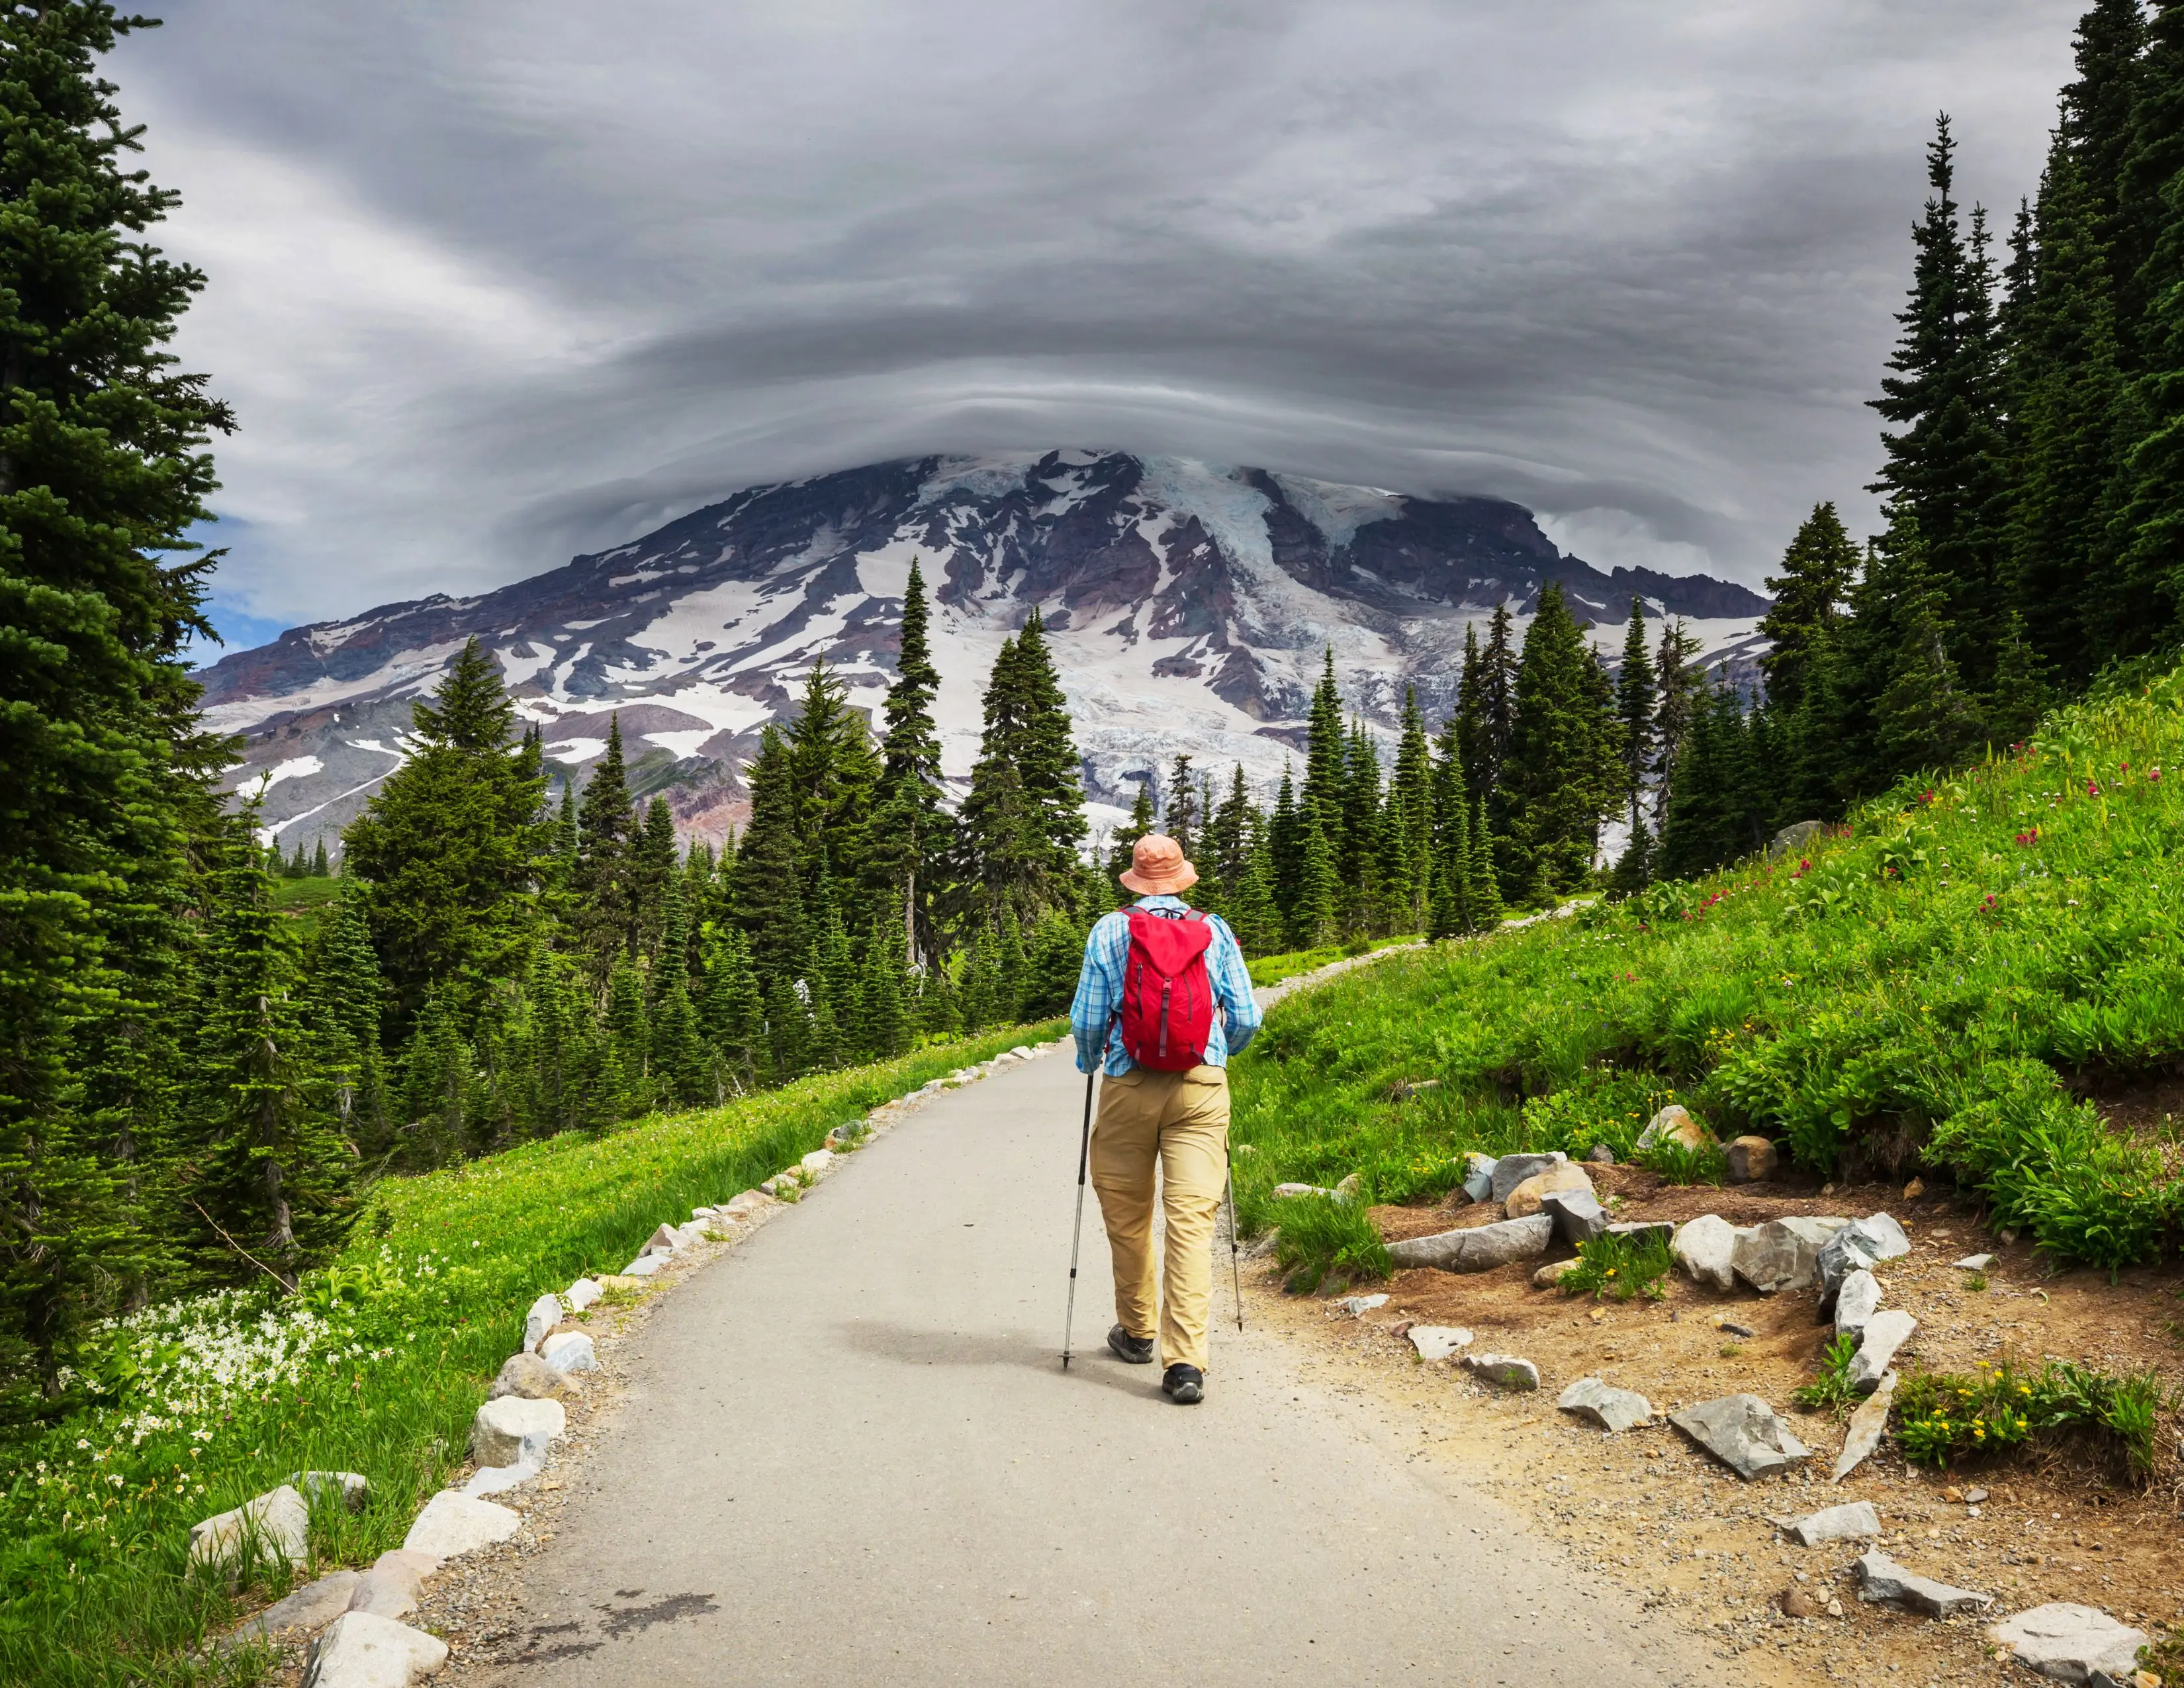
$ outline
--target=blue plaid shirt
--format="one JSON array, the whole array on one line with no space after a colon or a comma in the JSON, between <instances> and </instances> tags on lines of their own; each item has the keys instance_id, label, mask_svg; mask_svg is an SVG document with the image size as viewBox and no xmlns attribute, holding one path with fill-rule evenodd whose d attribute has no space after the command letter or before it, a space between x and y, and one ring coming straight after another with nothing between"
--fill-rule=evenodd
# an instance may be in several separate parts
<instances>
[{"instance_id":1,"label":"blue plaid shirt","mask_svg":"<svg viewBox=\"0 0 2184 1688\"><path fill-rule=\"evenodd\" d=\"M1118 911L1102 916L1090 933L1071 1015L1078 1071L1090 1073L1106 1041L1105 1071L1111 1077L1129 1072L1135 1064L1123 1050L1119 1028L1115 1022L1129 944L1128 913ZM1219 916L1207 915L1213 935L1206 954L1206 963L1216 1003L1223 1011L1213 1017L1203 1064L1224 1067L1229 1052L1244 1049L1262 1022L1240 945ZM1140 898L1137 908L1179 914L1190 905L1176 896L1163 894Z\"/></svg>"}]
</instances>

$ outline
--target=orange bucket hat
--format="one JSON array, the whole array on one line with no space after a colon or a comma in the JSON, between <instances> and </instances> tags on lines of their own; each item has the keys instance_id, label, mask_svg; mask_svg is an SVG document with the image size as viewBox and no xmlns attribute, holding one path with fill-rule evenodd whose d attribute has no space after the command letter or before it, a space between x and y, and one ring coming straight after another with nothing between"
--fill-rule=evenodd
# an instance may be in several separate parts
<instances>
[{"instance_id":1,"label":"orange bucket hat","mask_svg":"<svg viewBox=\"0 0 2184 1688\"><path fill-rule=\"evenodd\" d=\"M1120 884L1143 895L1178 894L1195 883L1199 876L1176 839L1160 833L1150 833L1135 841L1131 867L1118 876Z\"/></svg>"}]
</instances>

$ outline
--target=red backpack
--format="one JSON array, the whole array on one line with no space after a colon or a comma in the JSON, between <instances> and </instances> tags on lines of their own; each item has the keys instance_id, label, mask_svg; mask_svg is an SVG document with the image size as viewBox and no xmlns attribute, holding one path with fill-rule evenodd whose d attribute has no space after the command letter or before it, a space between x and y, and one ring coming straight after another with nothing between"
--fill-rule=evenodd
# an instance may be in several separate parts
<instances>
[{"instance_id":1,"label":"red backpack","mask_svg":"<svg viewBox=\"0 0 2184 1688\"><path fill-rule=\"evenodd\" d=\"M1130 936L1118 1016L1124 1050L1137 1065L1156 1072L1184 1072L1202 1063L1212 1025L1213 996L1205 956L1213 933L1202 913L1188 909L1180 919L1134 908L1127 911Z\"/></svg>"}]
</instances>

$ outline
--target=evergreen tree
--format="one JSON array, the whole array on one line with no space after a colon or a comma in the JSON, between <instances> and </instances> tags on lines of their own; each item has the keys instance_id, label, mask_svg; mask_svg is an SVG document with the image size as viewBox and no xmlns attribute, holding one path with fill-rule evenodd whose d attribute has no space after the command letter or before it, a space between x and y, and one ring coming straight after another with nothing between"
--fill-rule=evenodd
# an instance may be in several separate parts
<instances>
[{"instance_id":1,"label":"evergreen tree","mask_svg":"<svg viewBox=\"0 0 2184 1688\"><path fill-rule=\"evenodd\" d=\"M810 1069L810 1049L812 1030L809 1012L794 983L785 975L777 975L768 983L766 999L766 1028L768 1041L768 1064L773 1082L783 1084Z\"/></svg>"},{"instance_id":2,"label":"evergreen tree","mask_svg":"<svg viewBox=\"0 0 2184 1688\"><path fill-rule=\"evenodd\" d=\"M1702 697L1701 672L1693 664L1702 646L1679 617L1665 622L1654 664L1658 701L1655 711L1655 755L1652 769L1655 777L1654 829L1657 838L1664 832L1675 766L1692 723L1695 701Z\"/></svg>"},{"instance_id":3,"label":"evergreen tree","mask_svg":"<svg viewBox=\"0 0 2184 1688\"><path fill-rule=\"evenodd\" d=\"M1767 704L1785 717L1795 712L1803 700L1805 669L1812 643L1835 621L1840 605L1858 571L1858 552L1841 521L1832 502L1818 504L1793 538L1777 572L1764 582L1774 599L1758 631L1771 643L1759 663L1765 676Z\"/></svg>"},{"instance_id":4,"label":"evergreen tree","mask_svg":"<svg viewBox=\"0 0 2184 1688\"><path fill-rule=\"evenodd\" d=\"M933 709L941 678L930 655L928 610L920 564L913 557L905 594L896 676L884 705L885 733L881 749L883 766L872 832L872 866L900 899L908 954L913 961L940 954L939 911L951 833Z\"/></svg>"},{"instance_id":5,"label":"evergreen tree","mask_svg":"<svg viewBox=\"0 0 2184 1688\"><path fill-rule=\"evenodd\" d=\"M1256 812L1247 812L1249 829L1234 890L1227 894L1224 916L1246 957L1277 953L1282 945L1284 922L1276 895L1273 849Z\"/></svg>"},{"instance_id":6,"label":"evergreen tree","mask_svg":"<svg viewBox=\"0 0 2184 1688\"><path fill-rule=\"evenodd\" d=\"M344 856L351 874L366 883L366 912L397 1014L406 1020L437 984L457 988L466 1011L474 1008L488 980L512 975L526 953L536 922L536 886L551 845L543 806L545 783L538 744L514 743L515 711L493 662L474 639L468 642L433 699L412 708L418 749L386 782L345 833Z\"/></svg>"},{"instance_id":7,"label":"evergreen tree","mask_svg":"<svg viewBox=\"0 0 2184 1688\"><path fill-rule=\"evenodd\" d=\"M1139 783L1129 817L1111 837L1106 875L1115 907L1123 907L1135 900L1136 894L1118 883L1118 876L1131 866L1135 843L1155 830L1156 822L1152 795L1153 777L1149 773Z\"/></svg>"},{"instance_id":8,"label":"evergreen tree","mask_svg":"<svg viewBox=\"0 0 2184 1688\"><path fill-rule=\"evenodd\" d=\"M1401 733L1387 804L1390 862L1388 900L1391 930L1408 933L1425 930L1435 885L1436 816L1440 812L1432 751L1413 687L1407 687Z\"/></svg>"},{"instance_id":9,"label":"evergreen tree","mask_svg":"<svg viewBox=\"0 0 2184 1688\"><path fill-rule=\"evenodd\" d=\"M1751 851L1754 844L1747 724L1740 699L1725 681L1699 702L1677 762L1658 860L1658 871L1663 877L1688 878L1720 867Z\"/></svg>"},{"instance_id":10,"label":"evergreen tree","mask_svg":"<svg viewBox=\"0 0 2184 1688\"><path fill-rule=\"evenodd\" d=\"M1580 883L1591 871L1601 817L1613 810L1622 794L1623 783L1607 682L1568 610L1559 585L1547 586L1526 635L1515 694L1515 718L1499 784L1507 828L1500 866L1505 900L1533 900L1542 888L1557 895Z\"/></svg>"},{"instance_id":11,"label":"evergreen tree","mask_svg":"<svg viewBox=\"0 0 2184 1688\"><path fill-rule=\"evenodd\" d=\"M1468 905L1475 929L1491 930L1502 922L1504 913L1492 839L1484 798L1474 797L1469 828L1471 853Z\"/></svg>"},{"instance_id":12,"label":"evergreen tree","mask_svg":"<svg viewBox=\"0 0 2184 1688\"><path fill-rule=\"evenodd\" d=\"M1429 903L1427 931L1438 940L1479 930L1481 911L1476 907L1470 800L1465 786L1460 718L1451 717L1441 733L1439 756L1432 770L1430 856L1428 880Z\"/></svg>"},{"instance_id":13,"label":"evergreen tree","mask_svg":"<svg viewBox=\"0 0 2184 1688\"><path fill-rule=\"evenodd\" d=\"M643 828L632 841L628 877L631 921L628 944L631 953L652 961L660 956L666 935L669 888L677 881L678 851L671 810L665 796L655 795L648 805Z\"/></svg>"},{"instance_id":14,"label":"evergreen tree","mask_svg":"<svg viewBox=\"0 0 2184 1688\"><path fill-rule=\"evenodd\" d=\"M646 1010L644 977L632 959L625 951L614 956L608 979L604 1026L617 1067L622 1106L621 1117L644 1111L649 1104L654 1089L648 1081L650 1056L650 1028Z\"/></svg>"},{"instance_id":15,"label":"evergreen tree","mask_svg":"<svg viewBox=\"0 0 2184 1688\"><path fill-rule=\"evenodd\" d=\"M350 1153L328 1119L296 994L297 960L285 923L271 912L268 880L248 838L251 814L232 822L212 906L194 1017L199 1027L192 1074L205 1137L200 1193L189 1195L215 1234L206 1240L207 1253L231 1252L231 1275L243 1275L254 1264L292 1290L302 1272L337 1248L354 1216Z\"/></svg>"},{"instance_id":16,"label":"evergreen tree","mask_svg":"<svg viewBox=\"0 0 2184 1688\"><path fill-rule=\"evenodd\" d=\"M1304 855L1296 900L1287 916L1291 947L1301 950L1318 948L1334 942L1338 933L1340 894L1336 866L1336 849L1317 812L1308 805L1300 805Z\"/></svg>"},{"instance_id":17,"label":"evergreen tree","mask_svg":"<svg viewBox=\"0 0 2184 1688\"><path fill-rule=\"evenodd\" d=\"M1329 645L1324 649L1323 674L1312 697L1308 719L1306 775L1297 799L1301 809L1316 818L1332 847L1340 852L1343 792L1347 783L1348 766L1340 699Z\"/></svg>"},{"instance_id":18,"label":"evergreen tree","mask_svg":"<svg viewBox=\"0 0 2184 1688\"><path fill-rule=\"evenodd\" d=\"M337 1127L361 1152L376 1155L384 1148L387 1131L381 1033L385 984L372 947L364 894L357 882L348 881L324 911L311 945L307 968L315 1030L333 1088Z\"/></svg>"},{"instance_id":19,"label":"evergreen tree","mask_svg":"<svg viewBox=\"0 0 2184 1688\"><path fill-rule=\"evenodd\" d=\"M1061 911L1050 911L1039 922L1028 947L1020 1011L1022 1018L1034 1021L1067 1012L1073 998L1081 967L1086 933Z\"/></svg>"},{"instance_id":20,"label":"evergreen tree","mask_svg":"<svg viewBox=\"0 0 2184 1688\"><path fill-rule=\"evenodd\" d=\"M1276 904L1285 926L1292 923L1302 896L1306 875L1306 831L1304 817L1295 800L1291 769L1286 761L1270 822L1267 844Z\"/></svg>"},{"instance_id":21,"label":"evergreen tree","mask_svg":"<svg viewBox=\"0 0 2184 1688\"><path fill-rule=\"evenodd\" d=\"M769 1065L763 989L751 964L748 941L739 930L730 930L721 941L708 972L702 1030L720 1052L731 1081L741 1089L758 1084Z\"/></svg>"},{"instance_id":22,"label":"evergreen tree","mask_svg":"<svg viewBox=\"0 0 2184 1688\"><path fill-rule=\"evenodd\" d=\"M1201 868L1217 887L1223 900L1233 900L1240 891L1253 846L1255 816L1241 765L1234 765L1229 790L1208 822L1206 851L1208 859Z\"/></svg>"},{"instance_id":23,"label":"evergreen tree","mask_svg":"<svg viewBox=\"0 0 2184 1688\"><path fill-rule=\"evenodd\" d=\"M607 747L585 786L578 813L579 849L573 883L575 925L596 986L604 987L618 955L627 955L637 915L633 861L638 839L617 713L610 715Z\"/></svg>"},{"instance_id":24,"label":"evergreen tree","mask_svg":"<svg viewBox=\"0 0 2184 1688\"><path fill-rule=\"evenodd\" d=\"M1993 304L1994 279L1981 209L1975 207L1965 231L1953 196L1954 142L1945 114L1928 152L1928 178L1933 191L1914 235L1914 280L1907 308L1897 316L1903 331L1874 408L1902 432L1882 434L1886 462L1876 487L1917 526L1925 547L1925 566L1942 599L1942 617L1975 687L1990 681L2010 571L2005 563L2008 493L2000 347Z\"/></svg>"},{"instance_id":25,"label":"evergreen tree","mask_svg":"<svg viewBox=\"0 0 2184 1688\"><path fill-rule=\"evenodd\" d=\"M1658 697L1654 671L1647 652L1642 599L1634 594L1617 688L1616 716L1619 730L1623 783L1633 842L1644 834L1642 805L1646 781L1657 756L1655 712ZM1632 865L1641 867L1645 859L1641 854Z\"/></svg>"},{"instance_id":26,"label":"evergreen tree","mask_svg":"<svg viewBox=\"0 0 2184 1688\"><path fill-rule=\"evenodd\" d=\"M777 727L770 723L761 733L759 751L745 774L751 805L749 820L738 844L734 870L733 899L737 917L749 937L751 961L766 989L769 1019L772 1019L776 985L798 978L810 944L797 818L797 802L788 745ZM800 1064L804 1043L800 1035L794 1044Z\"/></svg>"},{"instance_id":27,"label":"evergreen tree","mask_svg":"<svg viewBox=\"0 0 2184 1688\"><path fill-rule=\"evenodd\" d=\"M996 659L984 700L984 727L978 760L959 814L959 852L966 905L973 922L994 922L1005 907L1031 915L1073 903L1078 877L1076 852L1085 834L1081 783L1066 704L1044 638L1043 624L1035 608L1017 638L1005 642Z\"/></svg>"},{"instance_id":28,"label":"evergreen tree","mask_svg":"<svg viewBox=\"0 0 2184 1688\"><path fill-rule=\"evenodd\" d=\"M1467 683L1476 671L1477 678L1459 710L1460 731L1468 747L1464 772L1467 788L1491 804L1501 783L1502 760L1507 753L1515 724L1515 690L1518 666L1509 607L1506 600L1497 604L1491 618L1487 645L1473 658L1467 628Z\"/></svg>"},{"instance_id":29,"label":"evergreen tree","mask_svg":"<svg viewBox=\"0 0 2184 1688\"><path fill-rule=\"evenodd\" d=\"M422 1171L459 1162L474 1148L472 1110L475 1052L462 1033L458 1011L445 990L429 993L404 1055L402 1083L405 1134L398 1154L406 1170Z\"/></svg>"},{"instance_id":30,"label":"evergreen tree","mask_svg":"<svg viewBox=\"0 0 2184 1688\"><path fill-rule=\"evenodd\" d=\"M885 1060L901 1053L908 1045L909 1033L903 997L903 968L892 933L875 935L867 945L860 982L859 1000L860 1031L865 1051L869 1059Z\"/></svg>"},{"instance_id":31,"label":"evergreen tree","mask_svg":"<svg viewBox=\"0 0 2184 1688\"><path fill-rule=\"evenodd\" d=\"M149 246L146 234L177 202L135 166L140 131L124 121L95 61L147 21L81 0L0 14L0 1418L64 1405L62 1372L85 1325L139 1295L160 1239L142 1222L169 1120L163 1085L142 1060L157 1050L184 948L185 843L215 826L210 787L231 747L200 733L184 646L212 632L199 610L207 569L190 537L214 482L206 439L232 423L201 376L180 373L166 345L203 277Z\"/></svg>"},{"instance_id":32,"label":"evergreen tree","mask_svg":"<svg viewBox=\"0 0 2184 1688\"><path fill-rule=\"evenodd\" d=\"M1162 826L1166 833L1178 841L1187 860L1191 857L1196 841L1201 818L1191 755L1179 753L1173 760Z\"/></svg>"},{"instance_id":33,"label":"evergreen tree","mask_svg":"<svg viewBox=\"0 0 2184 1688\"><path fill-rule=\"evenodd\" d=\"M678 971L669 977L663 989L659 989L649 1026L650 1067L655 1093L687 1108L718 1101L712 1069L683 976Z\"/></svg>"},{"instance_id":34,"label":"evergreen tree","mask_svg":"<svg viewBox=\"0 0 2184 1688\"><path fill-rule=\"evenodd\" d=\"M1353 720L1345 738L1343 777L1335 835L1335 855L1342 926L1349 935L1369 934L1386 929L1386 853L1379 765L1376 749L1360 722Z\"/></svg>"}]
</instances>

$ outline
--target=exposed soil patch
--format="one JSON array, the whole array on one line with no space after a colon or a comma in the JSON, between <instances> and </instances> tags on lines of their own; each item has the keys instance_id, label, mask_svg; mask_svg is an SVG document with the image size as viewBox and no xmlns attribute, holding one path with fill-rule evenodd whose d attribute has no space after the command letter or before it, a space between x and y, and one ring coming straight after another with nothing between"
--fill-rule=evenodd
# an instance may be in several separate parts
<instances>
[{"instance_id":1,"label":"exposed soil patch","mask_svg":"<svg viewBox=\"0 0 2184 1688\"><path fill-rule=\"evenodd\" d=\"M1382 1400L1421 1451L1530 1515L1647 1605L1668 1604L1714 1635L1742 1677L1792 1681L1897 1672L1906 1684L1994 1679L1983 1633L1994 1615L1939 1623L1859 1603L1849 1570L1864 1543L1797 1549L1768 1521L1852 1499L1873 1501L1887 1531L1881 1549L1912 1570L1997 1596L1994 1614L2060 1599L2103 1607L2161 1638L2184 1627L2184 1554L2176 1544L2184 1491L2176 1417L2165 1420L2155 1482L2140 1490L2114 1485L2099 1462L2064 1451L1941 1474L1907 1466L1890 1445L1839 1486L1825 1480L1844 1435L1840 1418L1790 1408L1829 1336L1813 1295L1721 1295L1672 1274L1662 1301L1596 1302L1533 1288L1528 1262L1474 1275L1406 1270L1386 1284L1390 1301L1361 1322L1330 1316L1329 1302L1284 1296L1267 1266L1256 1273L1254 1306ZM2184 1273L2172 1267L2053 1274L2025 1243L2002 1244L1942 1194L1907 1201L1897 1187L1667 1187L1641 1168L1589 1167L1622 1218L1684 1220L1710 1211L1741 1225L1792 1213L1857 1217L1887 1210L1905 1225L1914 1251L1880 1268L1888 1301L1920 1320L1897 1368L1970 1372L1981 1361L2069 1359L2124 1373L2154 1368L2171 1390L2184 1384ZM1744 1485L1664 1424L1612 1438L1555 1410L1554 1396L1584 1375L1646 1394L1658 1413L1721 1395L1749 1390L1782 1411L1815 1456L1798 1474ZM1399 1333L1407 1321L1470 1328L1474 1348L1522 1354L1540 1368L1540 1396L1501 1396L1446 1362L1424 1365ZM1496 1207L1373 1209L1390 1239L1494 1221ZM1808 1591L1841 1601L1842 1618L1789 1618L1778 1602L1802 1571ZM1979 1281L1950 1262L1977 1251L2000 1257ZM1977 1512L1949 1494L1977 1486L1990 1491Z\"/></svg>"}]
</instances>

